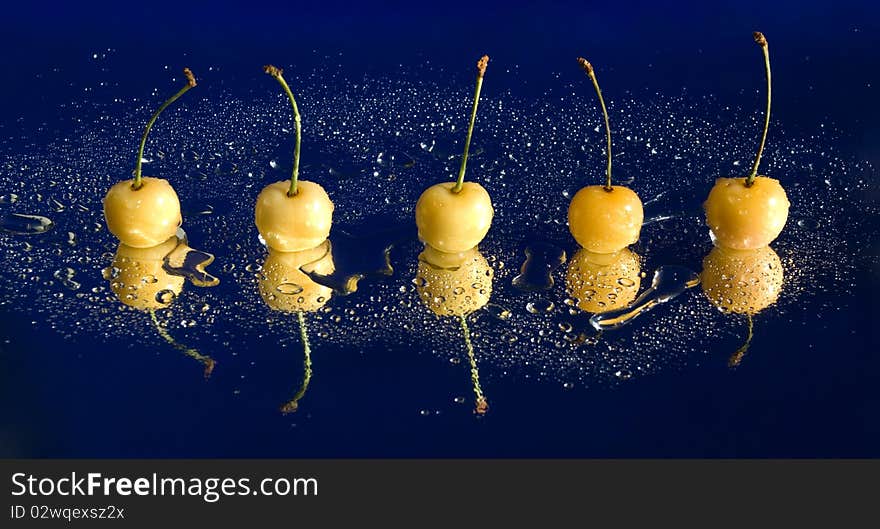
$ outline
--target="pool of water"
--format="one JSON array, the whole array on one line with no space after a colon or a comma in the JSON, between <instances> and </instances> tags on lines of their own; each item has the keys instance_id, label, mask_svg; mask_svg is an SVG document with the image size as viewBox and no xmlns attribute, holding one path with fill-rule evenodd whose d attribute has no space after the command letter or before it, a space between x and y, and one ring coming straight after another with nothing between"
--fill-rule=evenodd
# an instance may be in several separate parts
<instances>
[{"instance_id":1,"label":"pool of water","mask_svg":"<svg viewBox=\"0 0 880 529\"><path fill-rule=\"evenodd\" d=\"M605 131L592 87L573 60L537 62L538 49L515 58L521 44L492 29L499 53L482 36L474 53L430 53L436 43L402 51L396 68L386 55L394 46L381 38L365 46L387 53L360 61L354 37L291 51L291 63L264 41L225 44L228 56L194 39L178 50L160 37L153 54L108 31L99 45L85 37L65 53L31 49L34 62L5 91L35 105L4 108L0 132L0 217L2 342L0 456L288 456L876 456L880 438L876 316L878 275L877 132L870 113L851 110L876 90L871 77L842 78L854 98L811 77L795 30L779 31L774 52L776 106L761 172L781 180L792 204L787 226L772 246L784 278L778 300L751 318L720 311L698 282L712 245L700 206L715 178L747 173L762 123L763 80L759 55L744 24L743 38L718 37L693 55L680 81L635 75L681 68L681 50L663 55L666 43L626 72L634 44L592 58L603 84L613 127L616 182L632 187L644 201L646 222L633 252L636 274L616 280L643 298L606 323L581 308L571 278L583 264L565 221L568 202L581 186L602 181ZM496 210L493 225L480 250L478 290L488 303L464 319L436 315L416 233L412 208L422 189L456 177L472 92L471 64L484 50L491 54L467 174L490 192ZM153 313L126 306L114 290L121 274L116 241L104 225L101 200L111 184L130 176L141 128L153 109L182 83L181 67L191 66L201 83L161 116L146 147L143 172L170 180L181 199L185 242L165 269L184 279L179 292L157 292L161 302ZM272 309L274 299L301 293L281 284L268 302L260 287L268 278L267 252L253 223L253 204L262 186L289 177L294 136L289 106L277 85L258 68L270 59L284 68L303 115L302 178L322 183L336 206L328 251L333 268L302 267L327 293L320 308L303 316ZM860 51L868 28L845 19L829 23L843 42ZM735 42L725 59L744 62L707 81L725 60L706 55ZM854 53L834 66L841 73L853 71L871 56ZM538 30L515 13L506 21L531 36ZM556 17L570 48L579 38ZM210 25L203 33L211 43L221 33ZM602 12L624 31L620 13ZM826 108L808 103L833 98Z\"/></svg>"}]
</instances>

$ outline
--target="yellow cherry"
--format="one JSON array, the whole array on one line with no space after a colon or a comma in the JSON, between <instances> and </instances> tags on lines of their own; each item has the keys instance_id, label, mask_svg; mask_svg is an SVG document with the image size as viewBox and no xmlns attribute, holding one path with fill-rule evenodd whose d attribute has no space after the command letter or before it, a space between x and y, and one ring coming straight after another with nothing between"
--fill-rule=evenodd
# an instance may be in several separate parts
<instances>
[{"instance_id":1,"label":"yellow cherry","mask_svg":"<svg viewBox=\"0 0 880 529\"><path fill-rule=\"evenodd\" d=\"M424 191L416 204L415 215L420 240L438 250L449 253L457 253L464 252L478 245L487 234L491 224L494 212L489 194L480 184L472 182L464 182L459 192L454 192L455 182L435 184Z\"/></svg>"},{"instance_id":2,"label":"yellow cherry","mask_svg":"<svg viewBox=\"0 0 880 529\"><path fill-rule=\"evenodd\" d=\"M316 183L299 180L299 172L301 137L301 118L295 98L282 74L283 70L271 65L267 65L262 68L279 83L290 101L294 114L295 144L292 174L289 181L276 182L265 187L258 196L255 208L255 225L269 248L283 252L297 252L315 248L328 238L332 224L333 204L323 187Z\"/></svg>"},{"instance_id":3,"label":"yellow cherry","mask_svg":"<svg viewBox=\"0 0 880 529\"><path fill-rule=\"evenodd\" d=\"M158 245L148 248L137 248L120 243L110 268L104 272L110 283L111 290L123 304L140 310L151 311L168 307L182 291L185 277L170 274L163 269L164 260L182 241L174 235Z\"/></svg>"},{"instance_id":4,"label":"yellow cherry","mask_svg":"<svg viewBox=\"0 0 880 529\"><path fill-rule=\"evenodd\" d=\"M754 40L761 48L764 56L767 85L767 96L765 117L763 131L758 150L749 175L743 178L721 178L717 179L704 204L707 224L716 245L739 250L757 249L766 246L778 237L786 222L790 204L783 188L777 180L757 175L769 128L772 94L771 73L767 40L761 32L754 32Z\"/></svg>"},{"instance_id":5,"label":"yellow cherry","mask_svg":"<svg viewBox=\"0 0 880 529\"><path fill-rule=\"evenodd\" d=\"M482 84L489 58L484 56L477 62L477 76L472 109L461 163L457 181L437 184L426 189L418 199L415 210L416 223L420 240L426 244L442 252L453 253L461 253L476 247L486 235L490 227L494 213L490 196L482 186L476 183L464 181L472 136Z\"/></svg>"},{"instance_id":6,"label":"yellow cherry","mask_svg":"<svg viewBox=\"0 0 880 529\"><path fill-rule=\"evenodd\" d=\"M604 186L593 185L580 189L571 200L568 211L569 229L578 244L591 253L615 253L638 241L644 215L642 203L637 194L626 186L612 186L612 147L610 123L606 105L592 65L586 59L578 58L578 62L590 78L598 97L603 114L606 133L606 181Z\"/></svg>"},{"instance_id":7,"label":"yellow cherry","mask_svg":"<svg viewBox=\"0 0 880 529\"><path fill-rule=\"evenodd\" d=\"M790 204L785 192L778 180L758 175L750 186L746 184L747 178L718 178L704 204L706 219L716 245L739 250L757 249L766 246L778 237L786 223Z\"/></svg>"},{"instance_id":8,"label":"yellow cherry","mask_svg":"<svg viewBox=\"0 0 880 529\"><path fill-rule=\"evenodd\" d=\"M439 316L465 316L485 306L491 297L494 272L485 258L476 247L461 253L457 263L450 267L446 257L439 265L429 260L437 253L428 247L420 255L415 283L418 295L427 308Z\"/></svg>"},{"instance_id":9,"label":"yellow cherry","mask_svg":"<svg viewBox=\"0 0 880 529\"><path fill-rule=\"evenodd\" d=\"M641 272L639 256L627 248L612 254L600 254L581 249L575 253L568 265L566 277L566 289L570 296L576 300L576 306L585 312L600 313L628 306L636 297L640 288Z\"/></svg>"},{"instance_id":10,"label":"yellow cherry","mask_svg":"<svg viewBox=\"0 0 880 529\"><path fill-rule=\"evenodd\" d=\"M317 273L324 275L330 275L335 269L329 240L309 250L293 252L282 252L270 249L262 268L258 284L259 292L264 302L273 310L285 312L313 312L318 310L328 302L332 295L332 289L315 282L300 269L307 264Z\"/></svg>"},{"instance_id":11,"label":"yellow cherry","mask_svg":"<svg viewBox=\"0 0 880 529\"><path fill-rule=\"evenodd\" d=\"M173 96L164 102L151 117L144 130L139 147L134 178L118 183L111 187L104 199L104 214L109 231L124 244L136 248L147 248L158 245L175 234L182 221L178 196L169 183L163 179L142 176L142 164L145 145L149 132L161 112L196 84L195 78L189 68L184 68L184 74L188 83Z\"/></svg>"},{"instance_id":12,"label":"yellow cherry","mask_svg":"<svg viewBox=\"0 0 880 529\"><path fill-rule=\"evenodd\" d=\"M779 257L773 249L767 246L751 250L739 250L715 246L704 259L701 280L702 289L710 301L723 311L740 314L753 315L776 302L783 285L784 271Z\"/></svg>"},{"instance_id":13,"label":"yellow cherry","mask_svg":"<svg viewBox=\"0 0 880 529\"><path fill-rule=\"evenodd\" d=\"M328 238L331 229L334 206L324 189L319 184L307 181L299 181L296 195L288 196L290 181L281 181L266 186L258 196L255 208L255 225L269 248L282 252L297 252L317 247Z\"/></svg>"},{"instance_id":14,"label":"yellow cherry","mask_svg":"<svg viewBox=\"0 0 880 529\"><path fill-rule=\"evenodd\" d=\"M126 180L113 185L104 198L103 207L108 230L124 244L136 248L149 248L160 244L174 235L182 221L180 203L177 194L167 180L142 176L140 189L135 188L134 180Z\"/></svg>"},{"instance_id":15,"label":"yellow cherry","mask_svg":"<svg viewBox=\"0 0 880 529\"><path fill-rule=\"evenodd\" d=\"M585 187L578 191L572 199L568 211L569 228L576 241L585 249L594 253L614 253L634 243L638 240L644 216L643 207L638 195L629 188L621 186L612 186L610 191L603 186L595 185Z\"/></svg>"}]
</instances>

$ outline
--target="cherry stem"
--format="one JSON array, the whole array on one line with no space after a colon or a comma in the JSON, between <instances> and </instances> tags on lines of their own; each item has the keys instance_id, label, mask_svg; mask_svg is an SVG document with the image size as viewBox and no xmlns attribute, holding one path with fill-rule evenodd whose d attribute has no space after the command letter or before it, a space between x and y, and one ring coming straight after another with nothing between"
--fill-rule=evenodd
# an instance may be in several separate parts
<instances>
[{"instance_id":1,"label":"cherry stem","mask_svg":"<svg viewBox=\"0 0 880 529\"><path fill-rule=\"evenodd\" d=\"M762 138L750 173L745 182L745 186L749 187L753 184L757 174L759 165L765 145L769 127L770 119L772 93L771 72L768 43L763 34L759 32L755 32L753 36L755 41L762 49L764 58L767 84L767 97L765 118Z\"/></svg>"},{"instance_id":2,"label":"cherry stem","mask_svg":"<svg viewBox=\"0 0 880 529\"><path fill-rule=\"evenodd\" d=\"M466 315L460 315L460 321L467 350L470 367L472 385L475 396L475 407L474 412L479 415L485 414L488 410L488 402L482 391L480 384L478 368L467 322Z\"/></svg>"},{"instance_id":3,"label":"cherry stem","mask_svg":"<svg viewBox=\"0 0 880 529\"><path fill-rule=\"evenodd\" d=\"M460 168L457 180L455 185L452 189L452 193L459 193L463 186L470 146L479 100L482 83L489 58L486 54L477 62L477 68L478 72L476 82L472 109Z\"/></svg>"},{"instance_id":4,"label":"cherry stem","mask_svg":"<svg viewBox=\"0 0 880 529\"><path fill-rule=\"evenodd\" d=\"M309 384L312 375L311 350L308 335L305 317L303 311L298 311L297 315L299 326L300 336L303 347L304 359L304 373L302 382L300 388L292 398L280 408L283 414L292 413L298 409L298 402L305 394Z\"/></svg>"},{"instance_id":5,"label":"cherry stem","mask_svg":"<svg viewBox=\"0 0 880 529\"><path fill-rule=\"evenodd\" d=\"M291 184L287 194L289 198L295 196L298 192L298 184L301 141L301 118L296 101L290 88L282 75L283 70L271 65L265 65L264 71L276 79L282 87L291 103L294 114L295 136L295 141L294 160L291 179Z\"/></svg>"},{"instance_id":6,"label":"cherry stem","mask_svg":"<svg viewBox=\"0 0 880 529\"><path fill-rule=\"evenodd\" d=\"M753 320L751 314L747 315L748 321L748 333L745 342L732 354L728 360L728 368L734 368L739 366L743 358L747 352L751 343L753 336Z\"/></svg>"},{"instance_id":7,"label":"cherry stem","mask_svg":"<svg viewBox=\"0 0 880 529\"><path fill-rule=\"evenodd\" d=\"M609 192L613 190L612 185L612 145L610 123L609 117L605 101L592 65L585 58L578 58L577 60L590 78L599 99L604 118L607 142L607 161L605 190Z\"/></svg>"},{"instance_id":8,"label":"cherry stem","mask_svg":"<svg viewBox=\"0 0 880 529\"><path fill-rule=\"evenodd\" d=\"M189 68L184 68L183 72L187 80L187 84L173 96L164 102L152 116L148 122L143 133L139 147L136 165L134 181L131 187L135 190L139 190L143 185L142 176L142 164L145 145L148 135L159 114L190 89L196 86L196 81L194 76Z\"/></svg>"},{"instance_id":9,"label":"cherry stem","mask_svg":"<svg viewBox=\"0 0 880 529\"><path fill-rule=\"evenodd\" d=\"M151 318L160 336L169 344L180 352L201 363L204 367L204 378L209 378L217 362L209 356L200 354L196 349L189 348L177 342L159 322L155 310L150 310Z\"/></svg>"}]
</instances>

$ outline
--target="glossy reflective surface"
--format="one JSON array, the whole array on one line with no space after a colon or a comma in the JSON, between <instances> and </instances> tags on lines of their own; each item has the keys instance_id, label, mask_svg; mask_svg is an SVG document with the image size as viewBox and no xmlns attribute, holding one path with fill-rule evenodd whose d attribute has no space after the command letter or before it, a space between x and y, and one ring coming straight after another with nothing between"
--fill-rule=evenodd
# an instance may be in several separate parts
<instances>
[{"instance_id":1,"label":"glossy reflective surface","mask_svg":"<svg viewBox=\"0 0 880 529\"><path fill-rule=\"evenodd\" d=\"M786 7L765 11L762 27L774 51L774 114L762 171L781 181L791 202L788 224L772 246L785 273L776 301L753 316L752 344L734 369L727 362L747 337L747 316L720 310L695 286L616 328L598 332L567 287L566 273L578 250L565 222L572 193L604 176L604 131L591 88L573 58L584 53L599 68L614 130L616 181L637 191L645 207L645 224L631 252L638 257L638 282L640 295L663 266L698 276L712 247L700 207L716 177L742 174L750 164L761 122L762 72L750 35L753 23L722 11L639 12L596 7L587 32L562 4L537 13L512 7L467 43L424 37L477 26L455 14L407 8L394 17L365 14L342 19L312 8L295 38L281 28L292 12L270 22L246 13L197 13L182 5L168 24L178 36L145 49L136 40L148 27L109 24L108 13L52 13L41 45L25 46L27 56L4 55L6 70L18 72L0 90L12 102L0 109L0 221L2 319L0 456L877 456L880 436L875 317L878 263L876 79L869 16L845 4L832 16L800 6L801 26L792 26ZM156 123L145 151L144 172L169 180L180 199L189 250L159 267L188 278L168 306L152 312L122 304L105 276L119 245L103 224L101 199L112 184L130 177L141 127L187 65L201 83ZM455 176L467 121L474 58L490 53L467 177L489 191L496 215L479 251L492 276L488 297L438 316L446 301L424 296L413 207L424 188ZM252 211L260 188L288 177L294 140L287 102L259 67L270 60L284 67L303 114L302 178L322 184L333 202L332 267L319 257L293 273L271 258L257 234ZM266 305L266 286L280 273L273 296L298 296L288 276L307 282L317 298L304 317L311 351L305 358L296 301ZM64 17L102 28L64 41ZM1 38L33 43L21 28ZM481 407L472 374L478 366L480 392L490 407ZM34 13L20 13L22 29L36 25ZM198 21L195 38L182 30ZM468 312L466 335L458 312Z\"/></svg>"}]
</instances>

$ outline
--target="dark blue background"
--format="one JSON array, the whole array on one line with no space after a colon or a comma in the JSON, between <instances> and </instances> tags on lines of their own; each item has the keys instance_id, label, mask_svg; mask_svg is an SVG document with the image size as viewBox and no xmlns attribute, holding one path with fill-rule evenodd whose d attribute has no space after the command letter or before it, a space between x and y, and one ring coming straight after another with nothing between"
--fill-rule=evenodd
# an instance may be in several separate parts
<instances>
[{"instance_id":1,"label":"dark blue background","mask_svg":"<svg viewBox=\"0 0 880 529\"><path fill-rule=\"evenodd\" d=\"M223 408L226 396L210 385L191 384L191 372L170 372L160 381L135 375L153 361L149 356L122 359L110 352L88 361L71 354L37 378L14 382L26 360L10 358L0 380L5 420L14 425L20 436L2 455L82 456L877 456L880 436L877 366L877 271L865 269L855 278L861 287L851 310L825 315L829 327L857 332L829 332L805 363L796 363L798 350L763 358L760 369L740 369L734 376L722 364L646 378L614 389L598 389L575 399L556 386L527 381L494 385L492 399L505 403L479 422L466 412L413 421L413 405L399 396L448 393L448 386L461 383L461 373L427 358L391 351L382 359L339 347L321 369L321 378L334 383L309 389L313 420L291 446L290 421L277 421L275 405ZM873 3L737 2L722 6L714 3L575 2L430 4L418 2L374 5L319 2L273 4L254 1L232 7L210 2L77 4L26 6L24 2L5 6L0 36L2 77L0 119L16 123L26 135L72 97L62 86L33 86L35 73L60 65L72 76L92 74L72 67L93 51L112 47L130 62L129 75L119 79L119 89L140 92L139 64L203 64L221 64L232 76L264 63L308 64L317 60L312 50L337 57L345 76L386 75L400 64L428 60L454 72L484 51L500 64L519 64L518 75L498 79L515 86L516 94L538 96L559 81L548 73L570 70L574 57L583 54L602 64L604 90L615 93L627 90L713 92L722 104L735 104L744 87L743 69L753 78L756 52L747 35L758 28L772 38L775 87L774 117L794 131L807 131L829 118L847 132L840 148L849 155L880 164L877 88L879 7ZM52 337L34 336L28 347L33 351L57 342ZM6 310L4 329L27 325ZM833 361L840 347L851 352L845 365ZM91 380L70 380L65 373L87 371ZM320 420L332 408L333 420Z\"/></svg>"}]
</instances>

